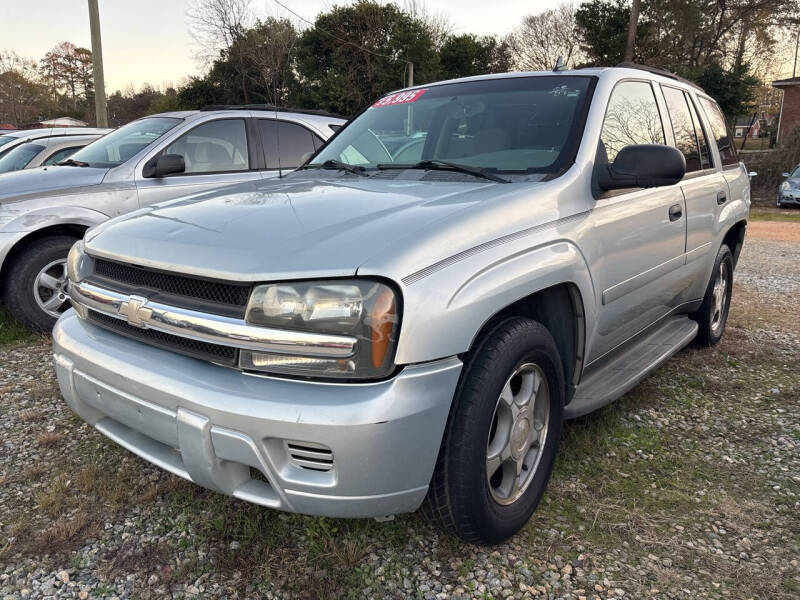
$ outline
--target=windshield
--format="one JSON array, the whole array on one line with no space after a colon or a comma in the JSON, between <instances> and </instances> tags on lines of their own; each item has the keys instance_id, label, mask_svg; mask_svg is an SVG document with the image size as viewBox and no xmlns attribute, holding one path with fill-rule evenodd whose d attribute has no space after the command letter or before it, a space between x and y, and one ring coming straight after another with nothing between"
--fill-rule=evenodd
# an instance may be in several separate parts
<instances>
[{"instance_id":1,"label":"windshield","mask_svg":"<svg viewBox=\"0 0 800 600\"><path fill-rule=\"evenodd\" d=\"M447 84L392 94L382 98L359 116L313 158L310 165L319 165L332 160L368 169L393 163L413 165L421 161L444 161L501 172L526 172L553 173L572 162L581 131L591 78L580 76L531 76Z\"/></svg>"},{"instance_id":2,"label":"windshield","mask_svg":"<svg viewBox=\"0 0 800 600\"><path fill-rule=\"evenodd\" d=\"M130 123L108 134L83 148L69 158L79 163L87 163L90 167L113 168L125 162L178 124L182 119L164 117L142 118Z\"/></svg>"},{"instance_id":3,"label":"windshield","mask_svg":"<svg viewBox=\"0 0 800 600\"><path fill-rule=\"evenodd\" d=\"M44 146L32 143L25 143L13 148L0 158L0 173L5 173L24 169L30 163L32 159L44 149Z\"/></svg>"},{"instance_id":4,"label":"windshield","mask_svg":"<svg viewBox=\"0 0 800 600\"><path fill-rule=\"evenodd\" d=\"M792 173L791 172L790 178L800 178L800 166L799 166L797 167L796 167Z\"/></svg>"}]
</instances>

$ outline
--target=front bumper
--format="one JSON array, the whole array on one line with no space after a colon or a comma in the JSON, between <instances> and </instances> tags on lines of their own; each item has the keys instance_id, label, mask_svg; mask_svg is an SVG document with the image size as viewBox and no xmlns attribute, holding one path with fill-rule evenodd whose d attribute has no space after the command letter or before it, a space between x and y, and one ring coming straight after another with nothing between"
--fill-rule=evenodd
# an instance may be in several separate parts
<instances>
[{"instance_id":1,"label":"front bumper","mask_svg":"<svg viewBox=\"0 0 800 600\"><path fill-rule=\"evenodd\" d=\"M200 485L255 503L287 511L334 517L373 517L412 511L419 507L428 488L462 364L456 357L407 367L389 381L359 384L306 382L252 375L179 355L118 336L78 318L72 309L62 316L53 330L54 360L62 395L77 414L111 439L150 462ZM306 455L330 457L331 469L323 470L291 454L296 447L305 448Z\"/></svg>"},{"instance_id":2,"label":"front bumper","mask_svg":"<svg viewBox=\"0 0 800 600\"><path fill-rule=\"evenodd\" d=\"M793 190L795 189L787 191L779 191L778 198L778 203L786 205L791 204L800 205L800 190Z\"/></svg>"}]
</instances>

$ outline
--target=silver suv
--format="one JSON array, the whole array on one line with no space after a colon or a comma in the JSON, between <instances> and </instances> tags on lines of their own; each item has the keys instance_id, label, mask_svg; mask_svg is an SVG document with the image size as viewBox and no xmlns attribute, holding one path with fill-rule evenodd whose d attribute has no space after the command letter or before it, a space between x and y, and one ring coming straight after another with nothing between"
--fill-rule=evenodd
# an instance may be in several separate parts
<instances>
[{"instance_id":1,"label":"silver suv","mask_svg":"<svg viewBox=\"0 0 800 600\"><path fill-rule=\"evenodd\" d=\"M749 177L735 155L720 109L702 90L673 76L637 67L505 74L442 82L388 94L358 115L302 168L278 181L156 205L96 227L72 249L68 266L73 307L54 327L55 364L63 397L83 419L130 451L200 485L272 508L334 517L380 517L422 508L429 519L470 542L493 543L512 535L528 520L545 490L558 447L562 420L587 414L621 396L691 340L713 345L722 337L731 298L733 270L743 242L750 203Z\"/></svg>"},{"instance_id":2,"label":"silver suv","mask_svg":"<svg viewBox=\"0 0 800 600\"><path fill-rule=\"evenodd\" d=\"M0 177L0 286L3 300L14 316L33 329L50 330L59 314L69 306L66 295L66 258L70 247L81 238L88 227L143 206L228 185L271 178L297 167L344 123L342 118L311 112L264 109L244 106L158 114L134 121L76 152L56 166L6 173ZM0 147L0 152L27 137L14 134L16 141Z\"/></svg>"}]
</instances>

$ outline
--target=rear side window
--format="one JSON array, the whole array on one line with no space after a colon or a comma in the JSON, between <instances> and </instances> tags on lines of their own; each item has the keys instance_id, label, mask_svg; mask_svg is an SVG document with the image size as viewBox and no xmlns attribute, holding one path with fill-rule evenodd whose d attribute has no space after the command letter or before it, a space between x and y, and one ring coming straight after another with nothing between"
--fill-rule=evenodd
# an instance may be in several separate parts
<instances>
[{"instance_id":1,"label":"rear side window","mask_svg":"<svg viewBox=\"0 0 800 600\"><path fill-rule=\"evenodd\" d=\"M688 99L683 91L674 88L662 86L663 91L677 148L683 153L686 161L686 173L698 171L708 166L708 164L704 165L699 147L697 131L690 110ZM701 130L698 135L703 135Z\"/></svg>"},{"instance_id":2,"label":"rear side window","mask_svg":"<svg viewBox=\"0 0 800 600\"><path fill-rule=\"evenodd\" d=\"M74 147L64 148L55 152L42 163L45 166L53 165L64 160L69 157L77 151L77 150L83 146L76 146Z\"/></svg>"},{"instance_id":3,"label":"rear side window","mask_svg":"<svg viewBox=\"0 0 800 600\"><path fill-rule=\"evenodd\" d=\"M721 160L723 166L738 164L738 158L733 144L732 137L729 132L722 112L716 102L704 97L700 97L700 101L710 124L711 130L719 151Z\"/></svg>"},{"instance_id":4,"label":"rear side window","mask_svg":"<svg viewBox=\"0 0 800 600\"><path fill-rule=\"evenodd\" d=\"M601 134L600 152L605 151L608 162L613 162L620 150L625 146L641 144L665 144L664 131L652 87L649 83L638 81L628 81L618 84L613 90L606 113Z\"/></svg>"},{"instance_id":5,"label":"rear side window","mask_svg":"<svg viewBox=\"0 0 800 600\"><path fill-rule=\"evenodd\" d=\"M317 139L309 130L302 126L291 122L262 119L259 121L262 140L264 148L267 169L294 169L302 164L304 157L310 152L314 152L321 144L321 140Z\"/></svg>"},{"instance_id":6,"label":"rear side window","mask_svg":"<svg viewBox=\"0 0 800 600\"><path fill-rule=\"evenodd\" d=\"M183 155L185 163L185 174L210 173L245 171L249 169L247 138L244 119L221 119L201 124L179 138L165 149L162 153Z\"/></svg>"},{"instance_id":7,"label":"rear side window","mask_svg":"<svg viewBox=\"0 0 800 600\"><path fill-rule=\"evenodd\" d=\"M687 101L695 129L699 144L701 161L704 169L713 167L713 162L709 148L708 139L701 122L693 100L686 94Z\"/></svg>"}]
</instances>

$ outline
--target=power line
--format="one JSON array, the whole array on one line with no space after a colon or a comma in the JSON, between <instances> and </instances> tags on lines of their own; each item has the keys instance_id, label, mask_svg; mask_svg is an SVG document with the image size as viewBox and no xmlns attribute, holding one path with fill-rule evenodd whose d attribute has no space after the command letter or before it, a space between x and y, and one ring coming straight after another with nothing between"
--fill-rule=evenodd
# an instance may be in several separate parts
<instances>
[{"instance_id":1,"label":"power line","mask_svg":"<svg viewBox=\"0 0 800 600\"><path fill-rule=\"evenodd\" d=\"M394 57L376 52L353 42L343 39L324 29L298 14L278 0L273 1L278 5L300 20L340 42L360 49L367 53L394 61L403 60ZM402 61L407 63L410 61Z\"/></svg>"}]
</instances>

